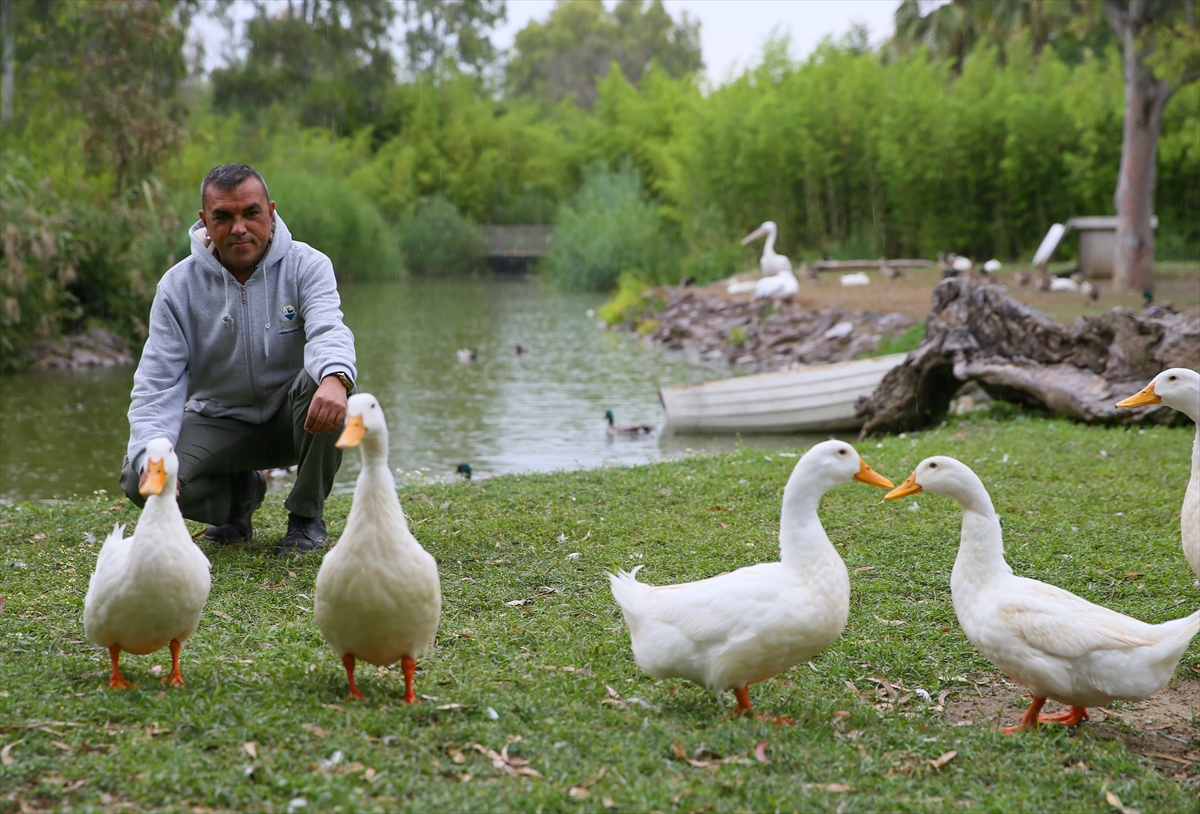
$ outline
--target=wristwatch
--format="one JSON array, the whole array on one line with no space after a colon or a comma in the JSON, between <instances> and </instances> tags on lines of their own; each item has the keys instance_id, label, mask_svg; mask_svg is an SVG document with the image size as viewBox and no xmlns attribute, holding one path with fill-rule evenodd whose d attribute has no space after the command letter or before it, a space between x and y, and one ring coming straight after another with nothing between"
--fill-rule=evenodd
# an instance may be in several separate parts
<instances>
[{"instance_id":1,"label":"wristwatch","mask_svg":"<svg viewBox=\"0 0 1200 814\"><path fill-rule=\"evenodd\" d=\"M353 383L349 377L345 372L338 371L333 374L345 388L348 395L353 389Z\"/></svg>"}]
</instances>

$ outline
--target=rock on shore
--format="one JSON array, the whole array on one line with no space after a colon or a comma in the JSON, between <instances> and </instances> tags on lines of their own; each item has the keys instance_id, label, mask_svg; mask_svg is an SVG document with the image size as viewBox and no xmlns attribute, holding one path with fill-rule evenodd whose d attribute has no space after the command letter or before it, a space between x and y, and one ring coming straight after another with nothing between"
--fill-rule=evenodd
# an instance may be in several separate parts
<instances>
[{"instance_id":1,"label":"rock on shore","mask_svg":"<svg viewBox=\"0 0 1200 814\"><path fill-rule=\"evenodd\" d=\"M30 369L82 369L131 365L135 362L123 339L115 334L101 329L95 329L86 333L69 335L47 341L41 340L31 343L26 356L26 364Z\"/></svg>"},{"instance_id":2,"label":"rock on shore","mask_svg":"<svg viewBox=\"0 0 1200 814\"><path fill-rule=\"evenodd\" d=\"M850 360L876 350L882 338L900 334L917 322L911 316L899 313L884 313L833 307L813 311L788 301L756 300L728 296L711 288L670 287L654 289L649 298L667 302L661 311L646 313L643 318L623 323L618 327L644 336L661 346L683 351L706 361L721 361L762 372Z\"/></svg>"}]
</instances>

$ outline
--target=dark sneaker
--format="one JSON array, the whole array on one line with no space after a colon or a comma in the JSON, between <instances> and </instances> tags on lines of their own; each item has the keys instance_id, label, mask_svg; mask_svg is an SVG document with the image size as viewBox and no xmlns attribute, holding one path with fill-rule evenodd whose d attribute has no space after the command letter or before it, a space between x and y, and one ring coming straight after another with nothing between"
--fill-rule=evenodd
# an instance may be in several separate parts
<instances>
[{"instance_id":1,"label":"dark sneaker","mask_svg":"<svg viewBox=\"0 0 1200 814\"><path fill-rule=\"evenodd\" d=\"M205 539L211 542L223 545L230 545L245 542L250 542L253 538L252 515L263 503L267 489L266 479L260 471L253 470L248 472L235 473L231 476L232 498L229 517L224 525L208 527L204 535Z\"/></svg>"},{"instance_id":2,"label":"dark sneaker","mask_svg":"<svg viewBox=\"0 0 1200 814\"><path fill-rule=\"evenodd\" d=\"M287 533L276 546L274 553L278 556L299 556L326 548L328 541L328 535L323 517L308 518L289 513Z\"/></svg>"}]
</instances>

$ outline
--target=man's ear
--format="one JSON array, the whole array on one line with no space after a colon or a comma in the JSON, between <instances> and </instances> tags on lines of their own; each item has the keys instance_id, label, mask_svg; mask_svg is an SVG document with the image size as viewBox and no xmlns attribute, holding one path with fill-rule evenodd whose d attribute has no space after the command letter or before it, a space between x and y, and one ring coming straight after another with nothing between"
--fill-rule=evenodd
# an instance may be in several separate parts
<instances>
[{"instance_id":1,"label":"man's ear","mask_svg":"<svg viewBox=\"0 0 1200 814\"><path fill-rule=\"evenodd\" d=\"M207 223L205 213L206 212L202 209L198 211L199 219L205 226L207 229Z\"/></svg>"}]
</instances>

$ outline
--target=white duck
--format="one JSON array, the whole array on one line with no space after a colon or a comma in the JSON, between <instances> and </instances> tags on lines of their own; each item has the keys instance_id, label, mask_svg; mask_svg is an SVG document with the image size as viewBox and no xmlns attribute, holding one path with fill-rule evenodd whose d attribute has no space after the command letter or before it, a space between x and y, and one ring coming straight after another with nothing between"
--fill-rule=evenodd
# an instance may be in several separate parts
<instances>
[{"instance_id":1,"label":"white duck","mask_svg":"<svg viewBox=\"0 0 1200 814\"><path fill-rule=\"evenodd\" d=\"M85 635L93 644L109 650L112 667L109 688L126 689L130 686L119 671L119 659L121 650L142 656L169 645L172 657L172 671L166 680L173 686L184 686L179 664L180 646L197 630L210 589L210 562L192 540L176 501L178 460L170 441L160 437L147 445L145 470L138 489L148 499L133 535L123 539L124 526L116 525L102 547L84 602Z\"/></svg>"},{"instance_id":2,"label":"white duck","mask_svg":"<svg viewBox=\"0 0 1200 814\"><path fill-rule=\"evenodd\" d=\"M351 698L363 698L353 678L356 658L381 667L400 660L405 680L405 703L417 703L413 683L417 657L433 644L442 608L437 563L410 533L388 464L388 434L383 412L375 396L361 392L348 398L346 426L336 445L343 449L361 444L363 462L345 529L335 546L326 554L316 580L315 621L334 653L341 658L348 677Z\"/></svg>"},{"instance_id":3,"label":"white duck","mask_svg":"<svg viewBox=\"0 0 1200 814\"><path fill-rule=\"evenodd\" d=\"M1181 515L1181 536L1184 555L1193 572L1200 579L1200 373L1186 368L1173 368L1162 372L1142 391L1116 404L1119 408L1129 408L1161 403L1185 414L1197 424L1197 434L1193 445L1191 473L1183 501Z\"/></svg>"},{"instance_id":4,"label":"white duck","mask_svg":"<svg viewBox=\"0 0 1200 814\"><path fill-rule=\"evenodd\" d=\"M790 275L793 271L790 262L786 256L776 253L774 247L777 234L777 225L771 221L766 221L756 230L742 239L741 245L745 245L765 235L767 238L760 261L760 268L764 277L770 276L786 272Z\"/></svg>"},{"instance_id":5,"label":"white duck","mask_svg":"<svg viewBox=\"0 0 1200 814\"><path fill-rule=\"evenodd\" d=\"M758 299L781 297L789 297L798 292L799 288L798 281L790 270L783 270L772 276L764 277L757 281L754 288L752 299Z\"/></svg>"},{"instance_id":6,"label":"white duck","mask_svg":"<svg viewBox=\"0 0 1200 814\"><path fill-rule=\"evenodd\" d=\"M965 465L953 458L938 456L923 460L903 484L886 495L891 500L924 491L950 496L962 505L963 515L960 546L950 580L955 611L967 638L999 670L1030 689L1033 701L1018 725L1002 729L1007 734L1048 720L1070 726L1088 718L1086 707L1107 705L1115 699L1142 700L1166 686L1192 637L1200 630L1200 613L1153 626L1094 604L1053 585L1014 575L1004 558L1001 527L988 494L979 478ZM1048 697L1071 707L1067 713L1038 716Z\"/></svg>"},{"instance_id":7,"label":"white duck","mask_svg":"<svg viewBox=\"0 0 1200 814\"><path fill-rule=\"evenodd\" d=\"M825 649L837 639L846 624L849 607L849 581L846 567L825 533L816 509L822 496L833 487L856 480L890 489L892 483L872 470L848 443L832 440L815 445L797 462L784 491L780 528L781 562L762 563L696 582L656 587L637 582L636 570L609 575L612 591L630 630L635 660L644 671L659 678L681 677L719 693L733 688L739 712L752 712L747 686L774 676Z\"/></svg>"}]
</instances>

